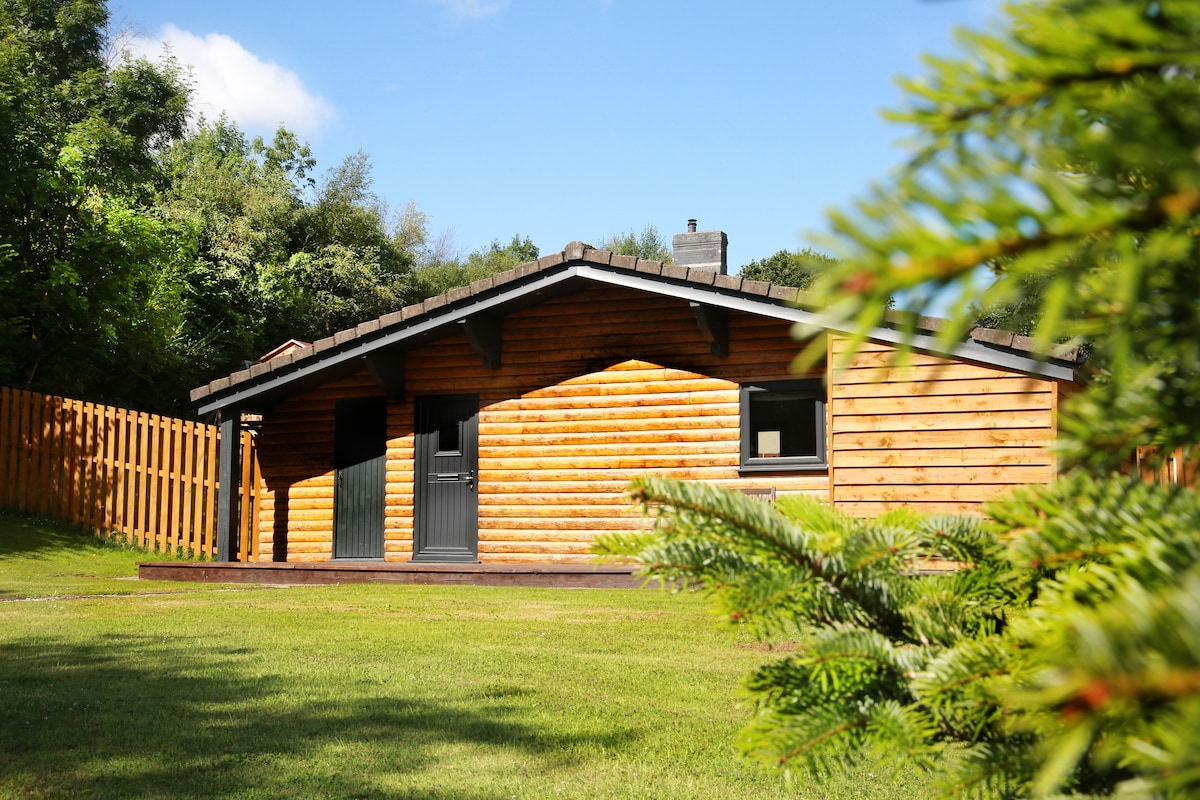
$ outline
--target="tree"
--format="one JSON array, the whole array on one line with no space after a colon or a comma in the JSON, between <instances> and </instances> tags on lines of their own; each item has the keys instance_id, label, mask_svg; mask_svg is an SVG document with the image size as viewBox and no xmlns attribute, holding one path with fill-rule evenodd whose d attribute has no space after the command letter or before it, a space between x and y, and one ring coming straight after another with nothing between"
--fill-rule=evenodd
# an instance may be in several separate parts
<instances>
[{"instance_id":1,"label":"tree","mask_svg":"<svg viewBox=\"0 0 1200 800\"><path fill-rule=\"evenodd\" d=\"M418 302L426 298L442 294L454 288L467 285L475 281L537 259L540 251L529 238L515 233L508 245L502 245L496 239L488 247L471 252L466 259L454 258L433 261L420 267L413 272L413 282L408 296L409 302Z\"/></svg>"},{"instance_id":2,"label":"tree","mask_svg":"<svg viewBox=\"0 0 1200 800\"><path fill-rule=\"evenodd\" d=\"M671 263L671 248L654 225L649 224L639 233L633 230L623 233L614 234L601 241L597 248L603 250L607 250L617 254L635 256L646 259Z\"/></svg>"},{"instance_id":3,"label":"tree","mask_svg":"<svg viewBox=\"0 0 1200 800\"><path fill-rule=\"evenodd\" d=\"M188 387L241 367L243 361L272 347L274 340L265 330L272 321L284 318L264 296L264 273L286 264L293 253L293 226L303 203L302 192L285 163L297 158L302 161L292 169L311 170L312 158L296 147L291 157L281 155L278 146L272 156L258 142L249 143L236 124L223 115L212 123L200 118L194 131L160 154L166 181L158 202L175 219L182 220L190 234L191 252L183 271L181 351L185 355L171 382L181 398ZM283 146L291 135L281 128L274 143Z\"/></svg>"},{"instance_id":4,"label":"tree","mask_svg":"<svg viewBox=\"0 0 1200 800\"><path fill-rule=\"evenodd\" d=\"M784 506L785 518L716 488L647 480L635 486L635 497L661 509L657 536L609 538L607 552L635 555L652 575L701 581L730 617L767 629L816 626L810 649L762 668L748 682L761 707L742 744L747 752L783 769L816 772L854 758L915 758L941 773L949 795L1193 797L1200 788L1200 545L1200 502L1194 492L1149 486L1111 471L1140 444L1191 445L1200 433L1200 236L1200 174L1194 146L1199 139L1200 4L1192 0L1060 0L1010 7L1008 28L962 38L969 52L961 60L933 61L928 79L906 84L912 107L899 117L916 128L920 149L897 178L833 220L846 260L816 282L830 310L861 335L883 322L888 296L932 282L957 294L960 313L972 302L970 274L984 264L1004 264L981 304L1035 302L1039 340L1084 336L1092 342L1099 377L1061 409L1063 475L1052 485L1026 488L988 506L986 529L956 518L849 520L816 505ZM907 575L916 558L941 551L967 563L951 578ZM952 343L971 322L962 313L943 335ZM818 335L803 352L810 365L826 352Z\"/></svg>"},{"instance_id":5,"label":"tree","mask_svg":"<svg viewBox=\"0 0 1200 800\"><path fill-rule=\"evenodd\" d=\"M268 335L278 342L288 338L320 338L402 307L409 289L413 257L388 230L389 210L373 190L372 165L369 156L360 149L327 172L317 187L316 202L298 207L290 226L292 255L285 262L270 265L260 273L260 286L275 314L263 324Z\"/></svg>"},{"instance_id":6,"label":"tree","mask_svg":"<svg viewBox=\"0 0 1200 800\"><path fill-rule=\"evenodd\" d=\"M285 128L278 129L271 143L248 141L234 123L222 115L214 124L201 119L195 131L160 155L168 180L160 201L194 233L194 255L186 267L183 306L186 364L180 370L180 397L188 386L241 367L243 361L289 338L316 339L401 307L410 288L410 268L413 258L405 242L388 230L388 208L373 192L370 158L360 151L325 173L319 183L310 177L317 163L309 148Z\"/></svg>"},{"instance_id":7,"label":"tree","mask_svg":"<svg viewBox=\"0 0 1200 800\"><path fill-rule=\"evenodd\" d=\"M842 262L824 253L808 248L795 251L781 250L766 259L752 261L741 268L740 273L744 278L761 281L803 290L807 290L821 273Z\"/></svg>"},{"instance_id":8,"label":"tree","mask_svg":"<svg viewBox=\"0 0 1200 800\"><path fill-rule=\"evenodd\" d=\"M189 91L176 64L124 59L110 69L101 56L108 11L100 0L5 0L0 3L0 321L0 382L49 391L79 393L102 399L129 399L154 388L147 374L168 353L178 325L176 270L186 255L173 224L153 207L154 190L160 179L154 153L182 135Z\"/></svg>"}]
</instances>

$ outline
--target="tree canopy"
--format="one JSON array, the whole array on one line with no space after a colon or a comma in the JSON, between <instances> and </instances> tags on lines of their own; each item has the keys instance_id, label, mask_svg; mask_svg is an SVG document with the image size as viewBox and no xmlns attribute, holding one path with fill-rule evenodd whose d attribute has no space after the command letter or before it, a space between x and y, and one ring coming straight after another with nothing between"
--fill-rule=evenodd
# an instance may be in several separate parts
<instances>
[{"instance_id":1,"label":"tree canopy","mask_svg":"<svg viewBox=\"0 0 1200 800\"><path fill-rule=\"evenodd\" d=\"M804 248L796 251L781 250L766 258L752 261L741 268L740 273L744 278L768 282L803 290L809 289L820 274L841 263L838 259L811 248Z\"/></svg>"},{"instance_id":2,"label":"tree canopy","mask_svg":"<svg viewBox=\"0 0 1200 800\"><path fill-rule=\"evenodd\" d=\"M455 287L467 285L475 281L537 259L539 255L539 248L527 237L522 238L520 234L515 234L507 245L502 245L499 240L494 240L488 247L473 251L464 258L439 255L418 266L413 273L413 301L444 293Z\"/></svg>"},{"instance_id":3,"label":"tree canopy","mask_svg":"<svg viewBox=\"0 0 1200 800\"><path fill-rule=\"evenodd\" d=\"M653 224L647 224L640 233L632 229L624 233L615 233L601 240L597 247L614 253L670 263L672 251L670 245Z\"/></svg>"},{"instance_id":4,"label":"tree canopy","mask_svg":"<svg viewBox=\"0 0 1200 800\"><path fill-rule=\"evenodd\" d=\"M114 370L132 366L130 378L137 378L140 352L168 341L178 326L171 281L188 252L170 221L152 202L161 178L154 160L159 149L182 135L189 91L176 64L125 59L110 69L101 57L107 13L103 3L86 0L5 0L0 11L0 382L26 386L52 386L84 392Z\"/></svg>"},{"instance_id":5,"label":"tree canopy","mask_svg":"<svg viewBox=\"0 0 1200 800\"><path fill-rule=\"evenodd\" d=\"M188 388L233 370L288 338L315 339L535 257L538 249L527 238L483 248L459 260L429 240L428 219L413 204L396 214L374 190L370 155L360 151L321 172L309 145L282 126L270 141L249 138L226 116L187 124L190 92L185 72L173 59L104 58L109 15L104 0L0 0L0 384L186 415Z\"/></svg>"}]
</instances>

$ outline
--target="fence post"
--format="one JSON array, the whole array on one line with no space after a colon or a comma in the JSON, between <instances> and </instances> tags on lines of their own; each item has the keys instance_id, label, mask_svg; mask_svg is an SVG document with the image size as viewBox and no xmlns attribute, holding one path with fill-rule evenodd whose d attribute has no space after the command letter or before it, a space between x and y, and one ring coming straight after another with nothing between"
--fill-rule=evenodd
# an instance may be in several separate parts
<instances>
[{"instance_id":1,"label":"fence post","mask_svg":"<svg viewBox=\"0 0 1200 800\"><path fill-rule=\"evenodd\" d=\"M255 512L255 503L256 485L255 480L253 438L250 432L238 430L241 446L240 513L240 523L239 546L237 556L238 561L251 562L254 551L254 541L256 537Z\"/></svg>"},{"instance_id":2,"label":"fence post","mask_svg":"<svg viewBox=\"0 0 1200 800\"><path fill-rule=\"evenodd\" d=\"M238 423L240 419L240 410L234 407L223 408L220 429L220 454L219 458L217 538L217 562L228 562L234 559L233 537L238 525L238 509L235 500L240 473L240 433Z\"/></svg>"}]
</instances>

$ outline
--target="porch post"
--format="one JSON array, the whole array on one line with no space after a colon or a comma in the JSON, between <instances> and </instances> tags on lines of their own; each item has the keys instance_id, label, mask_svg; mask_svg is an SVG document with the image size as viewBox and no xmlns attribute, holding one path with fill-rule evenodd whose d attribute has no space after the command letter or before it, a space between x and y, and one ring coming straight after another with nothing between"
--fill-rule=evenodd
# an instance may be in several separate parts
<instances>
[{"instance_id":1,"label":"porch post","mask_svg":"<svg viewBox=\"0 0 1200 800\"><path fill-rule=\"evenodd\" d=\"M238 490L241 473L240 432L240 410L234 407L225 407L221 413L218 481L219 485L217 520L217 548L216 561L227 562L236 560L234 539L239 527Z\"/></svg>"}]
</instances>

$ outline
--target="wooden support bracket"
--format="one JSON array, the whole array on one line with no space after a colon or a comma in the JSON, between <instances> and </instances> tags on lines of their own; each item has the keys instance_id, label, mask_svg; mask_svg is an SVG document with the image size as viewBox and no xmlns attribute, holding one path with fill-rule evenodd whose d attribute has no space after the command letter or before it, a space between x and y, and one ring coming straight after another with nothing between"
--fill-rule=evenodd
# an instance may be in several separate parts
<instances>
[{"instance_id":1,"label":"wooden support bracket","mask_svg":"<svg viewBox=\"0 0 1200 800\"><path fill-rule=\"evenodd\" d=\"M691 306L694 310L698 326L703 337L710 345L711 354L723 357L727 356L729 352L728 341L728 322L727 309L693 302Z\"/></svg>"},{"instance_id":2,"label":"wooden support bracket","mask_svg":"<svg viewBox=\"0 0 1200 800\"><path fill-rule=\"evenodd\" d=\"M405 397L405 359L403 350L374 352L363 357L367 369L379 386L384 389L388 400L394 402L403 402Z\"/></svg>"},{"instance_id":3,"label":"wooden support bracket","mask_svg":"<svg viewBox=\"0 0 1200 800\"><path fill-rule=\"evenodd\" d=\"M468 341L474 352L482 358L484 367L497 368L501 367L501 317L488 314L478 314L464 319L464 332Z\"/></svg>"}]
</instances>

